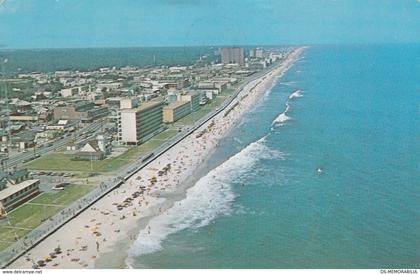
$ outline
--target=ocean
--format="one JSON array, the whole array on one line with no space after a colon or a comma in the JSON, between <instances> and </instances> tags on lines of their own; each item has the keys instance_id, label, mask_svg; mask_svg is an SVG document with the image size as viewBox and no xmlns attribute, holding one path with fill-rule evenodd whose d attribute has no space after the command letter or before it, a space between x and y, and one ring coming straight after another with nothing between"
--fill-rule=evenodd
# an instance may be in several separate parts
<instances>
[{"instance_id":1,"label":"ocean","mask_svg":"<svg viewBox=\"0 0 420 274\"><path fill-rule=\"evenodd\" d=\"M420 45L396 45L316 46L306 49L298 62L262 97L260 101L222 141L218 149L195 175L196 182L187 192L185 199L176 204L166 213L151 220L152 228L161 232L159 237L134 242L127 263L132 268L420 268L420 202L420 88L418 80L420 73Z\"/></svg>"}]
</instances>

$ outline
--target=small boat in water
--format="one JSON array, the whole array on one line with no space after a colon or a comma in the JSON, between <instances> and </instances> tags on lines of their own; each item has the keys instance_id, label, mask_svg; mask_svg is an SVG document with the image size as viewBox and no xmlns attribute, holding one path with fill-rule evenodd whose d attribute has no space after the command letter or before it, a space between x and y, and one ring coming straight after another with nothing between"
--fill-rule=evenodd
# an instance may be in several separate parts
<instances>
[{"instance_id":1,"label":"small boat in water","mask_svg":"<svg viewBox=\"0 0 420 274\"><path fill-rule=\"evenodd\" d=\"M320 174L323 172L323 169L319 167L317 169L317 173Z\"/></svg>"}]
</instances>

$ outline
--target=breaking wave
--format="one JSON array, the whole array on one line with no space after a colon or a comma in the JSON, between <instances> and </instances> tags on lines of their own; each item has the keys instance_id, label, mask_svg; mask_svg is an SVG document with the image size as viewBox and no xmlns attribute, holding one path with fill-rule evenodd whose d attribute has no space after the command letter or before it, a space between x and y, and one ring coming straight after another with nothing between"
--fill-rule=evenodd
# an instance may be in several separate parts
<instances>
[{"instance_id":1,"label":"breaking wave","mask_svg":"<svg viewBox=\"0 0 420 274\"><path fill-rule=\"evenodd\" d=\"M232 204L236 196L232 188L232 182L244 174L260 159L271 159L285 157L281 152L268 148L265 144L266 135L264 137L250 144L239 152L201 178L194 186L187 190L185 199L177 202L170 209L155 217L150 221L147 227L140 232L136 240L131 247L126 263L130 266L131 258L152 253L162 249L162 241L169 235L188 228L195 229L208 225L218 216L223 215L230 215L233 211Z\"/></svg>"},{"instance_id":2,"label":"breaking wave","mask_svg":"<svg viewBox=\"0 0 420 274\"><path fill-rule=\"evenodd\" d=\"M289 100L291 100L295 98L303 97L303 91L299 89L290 94L288 98L288 99L285 104L286 108L285 108L284 112L280 113L274 120L273 119L272 126L278 125L282 125L292 118L286 115L288 113L290 109Z\"/></svg>"},{"instance_id":3,"label":"breaking wave","mask_svg":"<svg viewBox=\"0 0 420 274\"><path fill-rule=\"evenodd\" d=\"M299 89L300 90L297 90L290 95L289 98L290 99L296 98L303 97L303 91Z\"/></svg>"},{"instance_id":4,"label":"breaking wave","mask_svg":"<svg viewBox=\"0 0 420 274\"><path fill-rule=\"evenodd\" d=\"M291 119L289 118L291 117L287 116L287 112L288 112L290 107L288 103L286 103L286 107L285 111L281 113L273 120L272 125L272 126L276 125L280 125L285 123L287 121Z\"/></svg>"},{"instance_id":5,"label":"breaking wave","mask_svg":"<svg viewBox=\"0 0 420 274\"><path fill-rule=\"evenodd\" d=\"M296 81L291 81L287 82L281 82L280 85L291 86L297 83Z\"/></svg>"}]
</instances>

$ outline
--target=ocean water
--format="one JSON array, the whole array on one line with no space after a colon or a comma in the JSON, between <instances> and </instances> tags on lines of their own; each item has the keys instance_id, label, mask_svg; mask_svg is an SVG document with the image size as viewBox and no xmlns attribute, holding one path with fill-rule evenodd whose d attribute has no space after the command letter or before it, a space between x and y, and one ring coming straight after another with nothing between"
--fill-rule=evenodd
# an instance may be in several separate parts
<instances>
[{"instance_id":1,"label":"ocean water","mask_svg":"<svg viewBox=\"0 0 420 274\"><path fill-rule=\"evenodd\" d=\"M420 262L420 194L420 71L420 45L376 45L372 46L318 46L307 49L300 60L263 97L259 103L221 143L220 147L197 174L197 183L188 191L185 199L176 203L167 214L156 217L150 223L153 233L149 237L141 233L131 248L127 264L134 268L420 268Z\"/></svg>"}]
</instances>

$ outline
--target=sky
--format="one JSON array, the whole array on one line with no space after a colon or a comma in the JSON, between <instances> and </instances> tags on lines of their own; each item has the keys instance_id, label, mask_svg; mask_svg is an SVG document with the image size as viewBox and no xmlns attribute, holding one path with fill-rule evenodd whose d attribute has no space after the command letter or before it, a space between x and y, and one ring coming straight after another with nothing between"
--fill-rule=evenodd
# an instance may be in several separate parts
<instances>
[{"instance_id":1,"label":"sky","mask_svg":"<svg viewBox=\"0 0 420 274\"><path fill-rule=\"evenodd\" d=\"M0 48L61 48L106 47L161 46L245 45L348 44L385 43L420 43L420 0L147 0L0 0Z\"/></svg>"}]
</instances>

